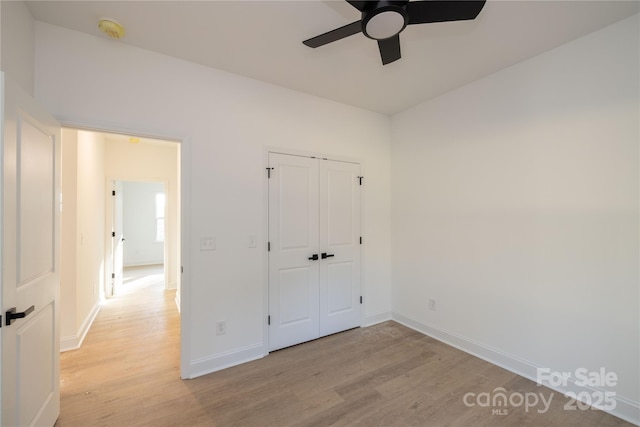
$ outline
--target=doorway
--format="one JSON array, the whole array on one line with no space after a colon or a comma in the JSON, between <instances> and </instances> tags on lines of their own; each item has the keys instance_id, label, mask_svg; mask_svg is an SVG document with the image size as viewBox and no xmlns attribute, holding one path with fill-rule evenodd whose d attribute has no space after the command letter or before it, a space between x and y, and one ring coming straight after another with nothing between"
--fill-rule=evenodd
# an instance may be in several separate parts
<instances>
[{"instance_id":1,"label":"doorway","mask_svg":"<svg viewBox=\"0 0 640 427\"><path fill-rule=\"evenodd\" d=\"M167 199L166 188L169 183L148 181L125 181L117 180L112 182L112 228L111 239L112 279L106 291L108 298L126 292L132 281L137 282L147 272L157 281L163 281L165 289L171 289L170 283L167 279L169 262L168 256L169 252L165 243L169 230L167 230Z\"/></svg>"},{"instance_id":2,"label":"doorway","mask_svg":"<svg viewBox=\"0 0 640 427\"><path fill-rule=\"evenodd\" d=\"M181 252L180 213L180 143L119 134L64 128L62 137L64 210L62 215L61 330L62 339L61 350L71 350L79 348L103 302L112 295L114 275L118 269L114 269L112 239L114 231L113 200L112 194L114 182L158 182L164 190L164 215L155 219L156 225L161 222L164 230L163 243L156 245L161 247L165 284L166 289L177 289L175 303L179 309Z\"/></svg>"}]
</instances>

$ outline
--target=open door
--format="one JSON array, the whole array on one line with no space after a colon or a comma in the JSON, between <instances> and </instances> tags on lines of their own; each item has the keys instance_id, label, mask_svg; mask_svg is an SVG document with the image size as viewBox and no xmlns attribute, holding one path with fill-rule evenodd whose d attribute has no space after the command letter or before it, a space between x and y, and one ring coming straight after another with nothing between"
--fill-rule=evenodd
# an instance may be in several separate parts
<instances>
[{"instance_id":1,"label":"open door","mask_svg":"<svg viewBox=\"0 0 640 427\"><path fill-rule=\"evenodd\" d=\"M2 272L0 280L2 317L1 373L2 377L1 402L2 426L53 426L59 414L60 399L59 386L59 218L61 206L60 191L60 128L57 122L15 85L8 81L2 73L0 80L2 87L2 199L2 247L0 254Z\"/></svg>"},{"instance_id":2,"label":"open door","mask_svg":"<svg viewBox=\"0 0 640 427\"><path fill-rule=\"evenodd\" d=\"M123 185L122 181L114 181L112 194L113 200L112 206L113 210L112 215L112 233L111 237L112 257L113 268L112 273L111 289L106 293L109 297L113 296L116 289L122 286L123 280L123 268L124 250L123 246L125 240L123 234Z\"/></svg>"}]
</instances>

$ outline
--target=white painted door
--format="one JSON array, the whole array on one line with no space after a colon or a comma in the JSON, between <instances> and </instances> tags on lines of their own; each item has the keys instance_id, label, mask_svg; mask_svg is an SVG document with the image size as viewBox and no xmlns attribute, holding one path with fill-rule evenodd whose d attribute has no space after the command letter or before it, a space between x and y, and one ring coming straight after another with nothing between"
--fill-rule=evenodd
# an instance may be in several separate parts
<instances>
[{"instance_id":1,"label":"white painted door","mask_svg":"<svg viewBox=\"0 0 640 427\"><path fill-rule=\"evenodd\" d=\"M123 202L123 181L114 181L112 194L113 202L112 204L113 208L112 221L113 226L111 239L113 268L112 273L112 285L108 296L113 296L116 290L121 288L123 281L124 245L125 240L123 233L123 217L124 213Z\"/></svg>"},{"instance_id":2,"label":"white painted door","mask_svg":"<svg viewBox=\"0 0 640 427\"><path fill-rule=\"evenodd\" d=\"M318 229L319 225L318 196L318 165L316 159L270 153L269 160L271 178L269 180L269 310L270 319L269 349L274 350L317 338L319 334L319 276Z\"/></svg>"},{"instance_id":3,"label":"white painted door","mask_svg":"<svg viewBox=\"0 0 640 427\"><path fill-rule=\"evenodd\" d=\"M54 425L59 413L59 223L60 201L60 126L30 98L3 77L3 101L4 107L2 137L2 245L1 257L2 323L2 370L1 409L3 426ZM14 309L24 317L8 322L7 313Z\"/></svg>"},{"instance_id":4,"label":"white painted door","mask_svg":"<svg viewBox=\"0 0 640 427\"><path fill-rule=\"evenodd\" d=\"M269 317L269 347L271 351L355 327L360 326L360 187L358 182L359 164L288 155L269 153Z\"/></svg>"},{"instance_id":5,"label":"white painted door","mask_svg":"<svg viewBox=\"0 0 640 427\"><path fill-rule=\"evenodd\" d=\"M320 160L320 246L321 250L320 271L320 335L324 336L359 326L361 321L360 282L360 186L359 182L360 168L359 164L326 160Z\"/></svg>"}]
</instances>

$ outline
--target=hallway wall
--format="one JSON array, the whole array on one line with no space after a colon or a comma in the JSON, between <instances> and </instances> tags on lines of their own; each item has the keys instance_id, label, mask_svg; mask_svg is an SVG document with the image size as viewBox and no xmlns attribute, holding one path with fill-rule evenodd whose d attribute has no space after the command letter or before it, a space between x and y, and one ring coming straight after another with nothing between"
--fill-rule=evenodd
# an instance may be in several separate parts
<instances>
[{"instance_id":1,"label":"hallway wall","mask_svg":"<svg viewBox=\"0 0 640 427\"><path fill-rule=\"evenodd\" d=\"M104 256L105 244L105 193L104 176L105 142L101 135L83 131L64 129L62 135L62 181L63 209L61 217L61 346L62 351L73 349L79 347L99 309L99 302L104 294L105 272Z\"/></svg>"}]
</instances>

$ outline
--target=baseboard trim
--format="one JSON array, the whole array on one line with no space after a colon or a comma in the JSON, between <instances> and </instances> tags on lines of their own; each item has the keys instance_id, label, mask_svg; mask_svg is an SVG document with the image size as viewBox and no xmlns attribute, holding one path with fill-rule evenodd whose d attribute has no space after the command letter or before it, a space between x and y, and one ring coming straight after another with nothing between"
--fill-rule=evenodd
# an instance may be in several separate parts
<instances>
[{"instance_id":1,"label":"baseboard trim","mask_svg":"<svg viewBox=\"0 0 640 427\"><path fill-rule=\"evenodd\" d=\"M546 368L524 359L456 334L403 316L392 312L392 320L426 335L516 374L536 382L538 369ZM620 396L615 396L616 407L611 410L601 409L605 412L629 422L640 426L640 404ZM571 393L578 396L580 392L587 392L591 396L595 393L604 393L606 390L595 387L582 386L575 383L575 379L569 379L566 386L553 386L549 384L541 383L546 387L562 394Z\"/></svg>"},{"instance_id":2,"label":"baseboard trim","mask_svg":"<svg viewBox=\"0 0 640 427\"><path fill-rule=\"evenodd\" d=\"M134 269L143 267L147 267L156 266L161 267L164 265L162 261L158 262L159 261L148 261L146 262L138 262L131 264L127 264L123 265L123 269Z\"/></svg>"},{"instance_id":3,"label":"baseboard trim","mask_svg":"<svg viewBox=\"0 0 640 427\"><path fill-rule=\"evenodd\" d=\"M60 347L60 352L62 352L79 349L81 346L90 328L101 308L100 301L97 301L85 319L79 330L76 335L63 337L61 338Z\"/></svg>"},{"instance_id":4,"label":"baseboard trim","mask_svg":"<svg viewBox=\"0 0 640 427\"><path fill-rule=\"evenodd\" d=\"M189 373L187 378L191 379L251 361L259 359L265 356L263 352L264 347L261 343L248 346L235 350L218 354L208 357L197 359L190 363L189 368Z\"/></svg>"},{"instance_id":5,"label":"baseboard trim","mask_svg":"<svg viewBox=\"0 0 640 427\"><path fill-rule=\"evenodd\" d=\"M181 314L181 301L179 292L176 292L176 296L174 300L179 314L180 312Z\"/></svg>"},{"instance_id":6,"label":"baseboard trim","mask_svg":"<svg viewBox=\"0 0 640 427\"><path fill-rule=\"evenodd\" d=\"M387 321L392 320L392 316L391 312L384 312L386 313L376 314L378 315L369 316L363 319L362 327L367 327Z\"/></svg>"}]
</instances>

